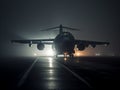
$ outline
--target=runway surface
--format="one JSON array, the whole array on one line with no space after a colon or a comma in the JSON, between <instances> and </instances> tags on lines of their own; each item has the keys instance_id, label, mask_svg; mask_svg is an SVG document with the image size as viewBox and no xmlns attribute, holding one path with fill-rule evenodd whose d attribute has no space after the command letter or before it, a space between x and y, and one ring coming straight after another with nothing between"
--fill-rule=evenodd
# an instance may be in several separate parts
<instances>
[{"instance_id":1,"label":"runway surface","mask_svg":"<svg viewBox=\"0 0 120 90\"><path fill-rule=\"evenodd\" d=\"M56 58L58 59L51 57L8 57L6 58L0 58L0 90L89 90L108 89L120 89L119 85L120 77L120 58L118 57L91 57L63 58Z\"/></svg>"}]
</instances>

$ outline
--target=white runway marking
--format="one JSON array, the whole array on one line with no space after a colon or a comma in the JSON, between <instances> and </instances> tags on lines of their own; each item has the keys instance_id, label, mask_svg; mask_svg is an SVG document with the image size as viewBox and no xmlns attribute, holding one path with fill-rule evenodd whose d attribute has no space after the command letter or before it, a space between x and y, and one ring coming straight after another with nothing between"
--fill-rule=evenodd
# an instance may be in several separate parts
<instances>
[{"instance_id":1,"label":"white runway marking","mask_svg":"<svg viewBox=\"0 0 120 90\"><path fill-rule=\"evenodd\" d=\"M20 80L17 85L19 87L21 87L25 81L28 75L35 64L38 60L40 58L36 58L34 62L32 64L27 70L24 74L22 78Z\"/></svg>"},{"instance_id":2,"label":"white runway marking","mask_svg":"<svg viewBox=\"0 0 120 90\"><path fill-rule=\"evenodd\" d=\"M89 88L92 88L92 86L84 79L74 72L67 67L65 65L58 62L61 66L70 72L77 78L81 81L85 83Z\"/></svg>"}]
</instances>

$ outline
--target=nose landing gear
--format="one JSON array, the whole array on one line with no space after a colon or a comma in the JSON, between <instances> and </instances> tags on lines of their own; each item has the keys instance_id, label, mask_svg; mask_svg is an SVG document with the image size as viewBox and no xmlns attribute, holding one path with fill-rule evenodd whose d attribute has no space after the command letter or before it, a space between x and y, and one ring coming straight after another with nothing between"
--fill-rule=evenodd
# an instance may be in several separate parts
<instances>
[{"instance_id":1,"label":"nose landing gear","mask_svg":"<svg viewBox=\"0 0 120 90\"><path fill-rule=\"evenodd\" d=\"M68 57L73 58L74 57L73 53L66 53L65 51L64 56L66 58Z\"/></svg>"}]
</instances>

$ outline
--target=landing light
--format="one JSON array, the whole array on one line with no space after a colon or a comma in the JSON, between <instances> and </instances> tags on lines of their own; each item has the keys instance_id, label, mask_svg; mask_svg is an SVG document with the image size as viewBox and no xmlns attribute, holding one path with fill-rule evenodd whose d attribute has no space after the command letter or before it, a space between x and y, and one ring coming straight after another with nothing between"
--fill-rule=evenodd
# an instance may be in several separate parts
<instances>
[{"instance_id":1,"label":"landing light","mask_svg":"<svg viewBox=\"0 0 120 90\"><path fill-rule=\"evenodd\" d=\"M76 55L76 56L80 56L81 53L77 52Z\"/></svg>"},{"instance_id":2,"label":"landing light","mask_svg":"<svg viewBox=\"0 0 120 90\"><path fill-rule=\"evenodd\" d=\"M96 53L95 56L100 56L101 54L100 53Z\"/></svg>"},{"instance_id":3,"label":"landing light","mask_svg":"<svg viewBox=\"0 0 120 90\"><path fill-rule=\"evenodd\" d=\"M84 56L84 54L78 51L77 53L76 51L74 55L78 57L79 56Z\"/></svg>"},{"instance_id":4,"label":"landing light","mask_svg":"<svg viewBox=\"0 0 120 90\"><path fill-rule=\"evenodd\" d=\"M37 56L36 52L35 54L34 52L34 56Z\"/></svg>"},{"instance_id":5,"label":"landing light","mask_svg":"<svg viewBox=\"0 0 120 90\"><path fill-rule=\"evenodd\" d=\"M46 55L49 56L54 56L55 54L55 52L51 49L50 49L46 51Z\"/></svg>"},{"instance_id":6,"label":"landing light","mask_svg":"<svg viewBox=\"0 0 120 90\"><path fill-rule=\"evenodd\" d=\"M104 44L104 46L108 46L108 44Z\"/></svg>"},{"instance_id":7,"label":"landing light","mask_svg":"<svg viewBox=\"0 0 120 90\"><path fill-rule=\"evenodd\" d=\"M53 58L50 57L48 58L49 62L52 62Z\"/></svg>"}]
</instances>

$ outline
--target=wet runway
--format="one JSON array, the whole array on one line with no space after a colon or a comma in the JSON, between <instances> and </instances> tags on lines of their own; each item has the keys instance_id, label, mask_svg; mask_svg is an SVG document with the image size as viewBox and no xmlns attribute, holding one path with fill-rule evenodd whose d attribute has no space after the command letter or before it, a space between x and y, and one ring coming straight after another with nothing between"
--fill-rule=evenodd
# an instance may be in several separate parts
<instances>
[{"instance_id":1,"label":"wet runway","mask_svg":"<svg viewBox=\"0 0 120 90\"><path fill-rule=\"evenodd\" d=\"M117 89L115 88L120 89L118 81L120 81L120 62L118 57L89 57L71 58L73 59L67 58L60 58L56 59L51 57L13 57L11 58L0 58L0 90L90 90L95 89L93 90L104 89L111 89L109 88Z\"/></svg>"}]
</instances>

